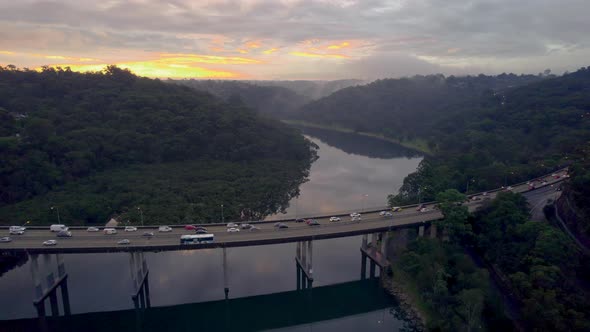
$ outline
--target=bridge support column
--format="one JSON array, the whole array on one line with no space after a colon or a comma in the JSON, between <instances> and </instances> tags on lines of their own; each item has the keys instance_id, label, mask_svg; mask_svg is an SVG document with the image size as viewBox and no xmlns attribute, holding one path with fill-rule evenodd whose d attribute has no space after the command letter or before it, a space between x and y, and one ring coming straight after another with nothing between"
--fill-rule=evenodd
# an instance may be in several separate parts
<instances>
[{"instance_id":1,"label":"bridge support column","mask_svg":"<svg viewBox=\"0 0 590 332\"><path fill-rule=\"evenodd\" d=\"M375 273L376 269L376 265L374 261L372 259L370 262L370 277L371 279L376 277Z\"/></svg>"},{"instance_id":2,"label":"bridge support column","mask_svg":"<svg viewBox=\"0 0 590 332\"><path fill-rule=\"evenodd\" d=\"M52 316L59 316L59 311L58 288L62 295L63 309L65 315L70 315L71 311L70 312L69 296L67 288L67 275L62 256L58 254L54 255L47 254L43 255L43 267L45 272L41 273L39 266L39 255L31 254L31 273L33 282L35 289L35 294L36 298L33 301L38 316L43 320L46 315L45 301L49 299ZM52 260L53 255L56 257L57 267L57 280L53 271ZM45 279L48 288L44 287L43 279ZM45 278L41 277L45 274Z\"/></svg>"},{"instance_id":3,"label":"bridge support column","mask_svg":"<svg viewBox=\"0 0 590 332\"><path fill-rule=\"evenodd\" d=\"M386 256L387 240L387 233L383 232L384 233L380 233L380 239L381 243L380 250L383 256Z\"/></svg>"},{"instance_id":4,"label":"bridge support column","mask_svg":"<svg viewBox=\"0 0 590 332\"><path fill-rule=\"evenodd\" d=\"M425 226L421 225L423 226L419 226L418 231L418 235L419 237L423 237L424 235Z\"/></svg>"},{"instance_id":5,"label":"bridge support column","mask_svg":"<svg viewBox=\"0 0 590 332\"><path fill-rule=\"evenodd\" d=\"M366 249L368 246L368 236L369 235L366 234L362 235L362 243L361 248Z\"/></svg>"},{"instance_id":6,"label":"bridge support column","mask_svg":"<svg viewBox=\"0 0 590 332\"><path fill-rule=\"evenodd\" d=\"M227 254L226 250L227 250L224 246L223 249L223 267L224 287L225 300L229 299L229 287L228 280Z\"/></svg>"},{"instance_id":7,"label":"bridge support column","mask_svg":"<svg viewBox=\"0 0 590 332\"><path fill-rule=\"evenodd\" d=\"M430 238L433 239L437 237L437 227L435 223L432 223L430 227Z\"/></svg>"},{"instance_id":8,"label":"bridge support column","mask_svg":"<svg viewBox=\"0 0 590 332\"><path fill-rule=\"evenodd\" d=\"M311 288L313 284L313 246L312 241L303 241L297 243L296 254L297 285L297 289Z\"/></svg>"},{"instance_id":9,"label":"bridge support column","mask_svg":"<svg viewBox=\"0 0 590 332\"><path fill-rule=\"evenodd\" d=\"M151 302L149 296L149 291L148 278L149 272L143 252L130 252L130 269L133 289L132 298L135 309L143 309L151 307Z\"/></svg>"},{"instance_id":10,"label":"bridge support column","mask_svg":"<svg viewBox=\"0 0 590 332\"><path fill-rule=\"evenodd\" d=\"M367 279L366 278L366 270L367 260L367 256L361 249L361 280Z\"/></svg>"}]
</instances>

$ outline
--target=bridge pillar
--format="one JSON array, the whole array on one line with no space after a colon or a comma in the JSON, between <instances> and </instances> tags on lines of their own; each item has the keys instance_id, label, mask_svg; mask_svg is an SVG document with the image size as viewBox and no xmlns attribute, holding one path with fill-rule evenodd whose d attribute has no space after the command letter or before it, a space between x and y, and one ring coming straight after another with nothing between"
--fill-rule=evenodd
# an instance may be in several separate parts
<instances>
[{"instance_id":1,"label":"bridge pillar","mask_svg":"<svg viewBox=\"0 0 590 332\"><path fill-rule=\"evenodd\" d=\"M421 225L423 226L419 226L418 231L418 235L419 237L423 237L424 235L425 226Z\"/></svg>"},{"instance_id":2,"label":"bridge pillar","mask_svg":"<svg viewBox=\"0 0 590 332\"><path fill-rule=\"evenodd\" d=\"M313 283L313 245L311 240L309 241L301 241L297 243L296 252L297 285L297 289L311 288Z\"/></svg>"},{"instance_id":3,"label":"bridge pillar","mask_svg":"<svg viewBox=\"0 0 590 332\"><path fill-rule=\"evenodd\" d=\"M366 268L367 260L367 256L361 249L361 280L367 279L366 278Z\"/></svg>"},{"instance_id":4,"label":"bridge pillar","mask_svg":"<svg viewBox=\"0 0 590 332\"><path fill-rule=\"evenodd\" d=\"M227 248L223 247L223 269L224 285L224 289L225 299L227 300L229 297L229 287L228 280L227 254L226 249Z\"/></svg>"},{"instance_id":5,"label":"bridge pillar","mask_svg":"<svg viewBox=\"0 0 590 332\"><path fill-rule=\"evenodd\" d=\"M362 235L362 244L361 248L366 249L368 246L368 236L369 235L366 234Z\"/></svg>"},{"instance_id":6,"label":"bridge pillar","mask_svg":"<svg viewBox=\"0 0 590 332\"><path fill-rule=\"evenodd\" d=\"M385 256L386 256L387 240L387 233L384 232L380 234L381 243L380 250L382 255Z\"/></svg>"},{"instance_id":7,"label":"bridge pillar","mask_svg":"<svg viewBox=\"0 0 590 332\"><path fill-rule=\"evenodd\" d=\"M130 252L130 265L131 279L133 288L132 299L136 310L143 309L151 307L151 302L149 296L149 291L148 278L149 272L143 252Z\"/></svg>"},{"instance_id":8,"label":"bridge pillar","mask_svg":"<svg viewBox=\"0 0 590 332\"><path fill-rule=\"evenodd\" d=\"M435 223L432 223L430 227L430 238L433 239L437 237L437 227Z\"/></svg>"},{"instance_id":9,"label":"bridge pillar","mask_svg":"<svg viewBox=\"0 0 590 332\"><path fill-rule=\"evenodd\" d=\"M371 279L374 278L375 278L376 274L375 276L376 265L374 261L370 260L370 273L369 275Z\"/></svg>"},{"instance_id":10,"label":"bridge pillar","mask_svg":"<svg viewBox=\"0 0 590 332\"><path fill-rule=\"evenodd\" d=\"M62 256L58 254L54 255L46 254L43 255L43 272L40 272L39 263L39 255L31 254L31 273L35 291L35 298L33 302L37 312L37 316L43 320L46 314L45 302L48 298L52 316L59 316L59 309L58 288L62 295L63 309L65 315L70 315L70 311L69 296L67 288L67 275ZM57 279L53 271L52 260L53 255L56 257L57 267ZM44 280L47 285L47 288L44 287Z\"/></svg>"}]
</instances>

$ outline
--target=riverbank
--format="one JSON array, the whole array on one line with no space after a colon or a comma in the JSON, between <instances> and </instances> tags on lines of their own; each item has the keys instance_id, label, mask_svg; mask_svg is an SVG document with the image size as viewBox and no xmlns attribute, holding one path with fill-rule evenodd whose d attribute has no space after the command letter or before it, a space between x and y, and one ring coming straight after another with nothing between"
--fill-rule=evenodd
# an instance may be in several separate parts
<instances>
[{"instance_id":1,"label":"riverbank","mask_svg":"<svg viewBox=\"0 0 590 332\"><path fill-rule=\"evenodd\" d=\"M353 133L359 135L365 136L382 140L400 145L414 150L419 151L427 155L433 155L433 151L429 148L427 142L421 139L416 139L412 140L402 141L385 136L380 134L368 132L359 132L352 129L333 125L332 126L312 123L303 121L295 120L280 120L284 123L289 125L328 130L340 132L345 133Z\"/></svg>"},{"instance_id":2,"label":"riverbank","mask_svg":"<svg viewBox=\"0 0 590 332\"><path fill-rule=\"evenodd\" d=\"M426 327L431 314L425 305L423 301L420 300L419 293L415 284L410 281L401 270L397 269L392 265L392 276L385 274L381 277L382 285L387 292L393 296L399 301L399 305L402 311L406 313L407 319L411 321L417 331L427 331Z\"/></svg>"}]
</instances>

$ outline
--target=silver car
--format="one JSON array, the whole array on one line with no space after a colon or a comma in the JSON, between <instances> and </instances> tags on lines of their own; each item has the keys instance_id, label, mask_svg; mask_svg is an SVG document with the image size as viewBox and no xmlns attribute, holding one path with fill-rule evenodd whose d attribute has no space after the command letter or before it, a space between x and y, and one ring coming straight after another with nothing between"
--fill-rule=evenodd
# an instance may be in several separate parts
<instances>
[{"instance_id":1,"label":"silver car","mask_svg":"<svg viewBox=\"0 0 590 332\"><path fill-rule=\"evenodd\" d=\"M5 243L10 242L13 240L9 237L3 237L1 238L0 239L0 243Z\"/></svg>"}]
</instances>

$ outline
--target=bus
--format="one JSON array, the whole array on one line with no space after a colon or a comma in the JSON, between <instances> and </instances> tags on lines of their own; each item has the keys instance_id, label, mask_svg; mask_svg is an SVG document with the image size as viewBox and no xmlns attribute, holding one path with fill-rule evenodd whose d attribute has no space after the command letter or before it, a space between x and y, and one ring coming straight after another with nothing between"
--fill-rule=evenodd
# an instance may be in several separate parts
<instances>
[{"instance_id":1,"label":"bus","mask_svg":"<svg viewBox=\"0 0 590 332\"><path fill-rule=\"evenodd\" d=\"M213 243L214 241L214 235L212 234L198 234L194 235L182 235L180 238L180 244L192 244L209 243Z\"/></svg>"}]
</instances>

